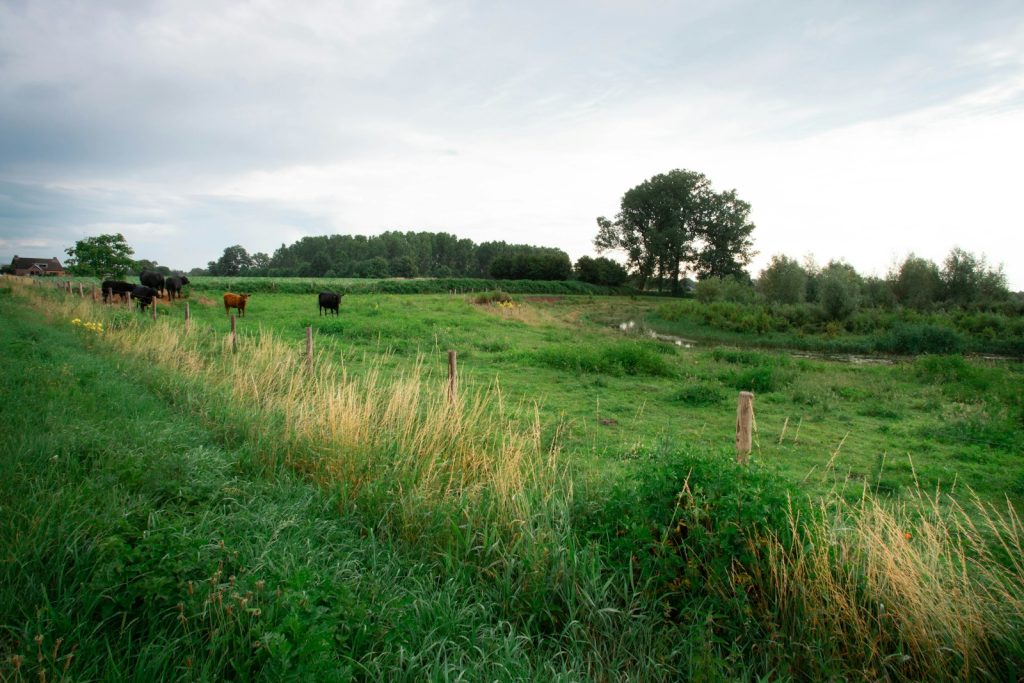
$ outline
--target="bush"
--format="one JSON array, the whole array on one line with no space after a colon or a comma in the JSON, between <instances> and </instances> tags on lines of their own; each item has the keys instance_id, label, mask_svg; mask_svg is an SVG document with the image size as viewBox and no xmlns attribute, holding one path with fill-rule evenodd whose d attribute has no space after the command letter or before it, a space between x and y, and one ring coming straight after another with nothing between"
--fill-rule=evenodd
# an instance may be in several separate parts
<instances>
[{"instance_id":1,"label":"bush","mask_svg":"<svg viewBox=\"0 0 1024 683\"><path fill-rule=\"evenodd\" d=\"M716 405L720 403L726 398L726 394L720 386L716 384L704 383L696 383L685 386L673 395L670 400L690 406L703 406Z\"/></svg>"},{"instance_id":2,"label":"bush","mask_svg":"<svg viewBox=\"0 0 1024 683\"><path fill-rule=\"evenodd\" d=\"M775 475L761 468L755 460L747 466L737 465L732 454L679 452L649 454L624 481L614 484L601 508L584 513L581 528L588 529L588 537L606 548L614 565L633 567L642 580L650 581L659 593L669 617L681 618L695 605L703 613L713 612L731 618L716 619L716 628L728 632L718 634L730 641L746 628L759 628L749 616L759 590L753 578L764 575L763 560L757 549L757 539L770 536L782 539L790 538L788 516L791 504L785 484Z\"/></svg>"},{"instance_id":3,"label":"bush","mask_svg":"<svg viewBox=\"0 0 1024 683\"><path fill-rule=\"evenodd\" d=\"M483 305L493 303L509 303L513 302L513 298L508 294L500 290L495 291L478 295L473 299L475 303Z\"/></svg>"},{"instance_id":4,"label":"bush","mask_svg":"<svg viewBox=\"0 0 1024 683\"><path fill-rule=\"evenodd\" d=\"M963 342L959 335L950 328L926 324L905 324L901 323L894 326L888 335L879 339L876 345L876 350L898 354L915 355L926 353L946 354L959 353L963 348Z\"/></svg>"},{"instance_id":5,"label":"bush","mask_svg":"<svg viewBox=\"0 0 1024 683\"><path fill-rule=\"evenodd\" d=\"M769 365L748 368L743 370L724 373L720 376L722 383L742 391L752 391L756 393L766 393L776 391L789 385L794 379L793 372L774 366Z\"/></svg>"},{"instance_id":6,"label":"bush","mask_svg":"<svg viewBox=\"0 0 1024 683\"><path fill-rule=\"evenodd\" d=\"M606 257L593 258L588 256L583 256L576 262L575 273L578 280L596 285L617 286L623 285L627 280L628 274L625 268L616 262Z\"/></svg>"},{"instance_id":7,"label":"bush","mask_svg":"<svg viewBox=\"0 0 1024 683\"><path fill-rule=\"evenodd\" d=\"M618 376L630 375L670 376L675 373L663 357L665 348L671 351L672 347L649 342L623 342L599 347L585 347L577 345L553 345L537 351L523 354L524 359L535 364L577 373L598 373Z\"/></svg>"}]
</instances>

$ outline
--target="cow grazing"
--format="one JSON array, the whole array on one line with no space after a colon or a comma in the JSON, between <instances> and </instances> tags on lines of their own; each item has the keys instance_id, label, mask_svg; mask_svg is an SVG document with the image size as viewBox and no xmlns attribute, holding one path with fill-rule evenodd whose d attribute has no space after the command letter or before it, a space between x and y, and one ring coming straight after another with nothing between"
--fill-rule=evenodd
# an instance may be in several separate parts
<instances>
[{"instance_id":1,"label":"cow grazing","mask_svg":"<svg viewBox=\"0 0 1024 683\"><path fill-rule=\"evenodd\" d=\"M239 316L243 318L247 301L251 294L243 294L225 293L223 297L226 314L230 314L230 308L236 308Z\"/></svg>"},{"instance_id":2,"label":"cow grazing","mask_svg":"<svg viewBox=\"0 0 1024 683\"><path fill-rule=\"evenodd\" d=\"M104 303L108 303L113 294L119 296L123 302L126 299L128 294L132 292L135 286L129 282L110 280L104 280L101 285L102 295Z\"/></svg>"},{"instance_id":3,"label":"cow grazing","mask_svg":"<svg viewBox=\"0 0 1024 683\"><path fill-rule=\"evenodd\" d=\"M132 298L137 301L140 308L140 312L145 310L146 307L152 304L155 297L159 297L159 292L151 287L141 285L137 285L132 288L131 294Z\"/></svg>"},{"instance_id":4,"label":"cow grazing","mask_svg":"<svg viewBox=\"0 0 1024 683\"><path fill-rule=\"evenodd\" d=\"M185 285L189 284L189 279L185 276L170 276L165 279L165 287L169 300L173 301L177 297L181 297L182 287Z\"/></svg>"},{"instance_id":5,"label":"cow grazing","mask_svg":"<svg viewBox=\"0 0 1024 683\"><path fill-rule=\"evenodd\" d=\"M339 315L339 309L341 298L345 295L326 291L319 293L319 309L320 315L323 315L327 312L333 311L336 316Z\"/></svg>"},{"instance_id":6,"label":"cow grazing","mask_svg":"<svg viewBox=\"0 0 1024 683\"><path fill-rule=\"evenodd\" d=\"M140 274L139 278L142 285L155 289L161 296L165 285L165 277L158 272L145 270Z\"/></svg>"}]
</instances>

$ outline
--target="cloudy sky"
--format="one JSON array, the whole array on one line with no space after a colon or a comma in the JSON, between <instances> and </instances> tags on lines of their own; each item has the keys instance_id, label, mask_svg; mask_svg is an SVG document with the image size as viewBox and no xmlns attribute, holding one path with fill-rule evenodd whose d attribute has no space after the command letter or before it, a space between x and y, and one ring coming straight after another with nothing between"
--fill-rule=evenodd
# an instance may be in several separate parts
<instances>
[{"instance_id":1,"label":"cloudy sky","mask_svg":"<svg viewBox=\"0 0 1024 683\"><path fill-rule=\"evenodd\" d=\"M755 276L773 254L847 260L865 274L881 274L910 252L939 262L956 245L1004 265L1012 289L1024 289L1024 242L1020 203L1024 188L1024 6L1020 1L685 1L493 2L413 0L302 2L3 0L0 4L0 262L17 255L59 256L81 237L121 231L140 257L183 270L204 265L233 243L268 253L307 234L375 234L389 229L444 231L479 242L493 239L561 247L574 259L592 252L596 216L615 216L623 192L653 175L680 167L705 173L717 189L733 189L754 207Z\"/></svg>"}]
</instances>

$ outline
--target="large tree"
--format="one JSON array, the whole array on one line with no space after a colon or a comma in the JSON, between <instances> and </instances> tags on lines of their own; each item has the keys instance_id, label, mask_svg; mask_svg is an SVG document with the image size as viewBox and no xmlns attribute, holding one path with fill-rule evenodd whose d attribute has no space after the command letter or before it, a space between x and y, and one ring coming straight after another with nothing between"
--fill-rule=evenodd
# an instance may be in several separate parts
<instances>
[{"instance_id":1,"label":"large tree","mask_svg":"<svg viewBox=\"0 0 1024 683\"><path fill-rule=\"evenodd\" d=\"M942 293L943 282L938 267L931 261L910 254L900 266L898 271L890 275L893 282L893 290L897 299L902 305L918 309L926 309L939 299Z\"/></svg>"},{"instance_id":2,"label":"large tree","mask_svg":"<svg viewBox=\"0 0 1024 683\"><path fill-rule=\"evenodd\" d=\"M678 291L682 274L691 269L703 278L740 274L753 255L750 235L755 225L749 222L750 205L737 197L734 189L717 194L704 174L678 169L653 177L626 192L622 198L619 212L614 221L601 216L597 220L599 228L594 244L599 252L620 250L625 253L628 266L637 277L641 288L645 288L652 278L656 278L659 290L667 280L674 291Z\"/></svg>"},{"instance_id":3,"label":"large tree","mask_svg":"<svg viewBox=\"0 0 1024 683\"><path fill-rule=\"evenodd\" d=\"M252 258L248 253L246 249L240 245L235 245L225 248L224 252L220 258L216 261L212 261L208 263L208 271L210 275L227 276L234 276L238 275L245 269L251 268L254 264Z\"/></svg>"},{"instance_id":4,"label":"large tree","mask_svg":"<svg viewBox=\"0 0 1024 683\"><path fill-rule=\"evenodd\" d=\"M109 277L124 278L134 265L132 257L134 252L121 233L107 234L87 238L77 241L74 246L64 249L68 256L66 264L73 274L100 277Z\"/></svg>"},{"instance_id":5,"label":"large tree","mask_svg":"<svg viewBox=\"0 0 1024 683\"><path fill-rule=\"evenodd\" d=\"M758 287L768 301L788 304L801 303L806 299L808 276L807 271L795 260L783 255L775 255L768 266L761 272L758 281Z\"/></svg>"},{"instance_id":6,"label":"large tree","mask_svg":"<svg viewBox=\"0 0 1024 683\"><path fill-rule=\"evenodd\" d=\"M749 220L751 206L737 197L735 190L729 190L709 196L707 212L698 232L698 246L694 270L700 279L745 275L745 268L755 254L750 236L755 226Z\"/></svg>"}]
</instances>

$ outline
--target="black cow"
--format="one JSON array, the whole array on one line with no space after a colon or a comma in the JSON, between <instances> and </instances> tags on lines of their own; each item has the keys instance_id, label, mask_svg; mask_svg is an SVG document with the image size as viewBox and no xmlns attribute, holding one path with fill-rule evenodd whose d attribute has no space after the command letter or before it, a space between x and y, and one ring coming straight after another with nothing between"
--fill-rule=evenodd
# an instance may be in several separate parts
<instances>
[{"instance_id":1,"label":"black cow","mask_svg":"<svg viewBox=\"0 0 1024 683\"><path fill-rule=\"evenodd\" d=\"M319 293L319 309L320 315L324 315L324 311L328 312L333 311L336 316L339 315L339 309L341 298L345 295L326 291Z\"/></svg>"},{"instance_id":2,"label":"black cow","mask_svg":"<svg viewBox=\"0 0 1024 683\"><path fill-rule=\"evenodd\" d=\"M104 303L107 303L113 295L118 295L123 302L129 293L134 289L135 285L124 281L106 280L101 283L102 294Z\"/></svg>"},{"instance_id":3,"label":"black cow","mask_svg":"<svg viewBox=\"0 0 1024 683\"><path fill-rule=\"evenodd\" d=\"M182 286L189 284L189 279L185 276L170 276L165 279L165 287L169 300L173 301L177 297L181 297Z\"/></svg>"},{"instance_id":4,"label":"black cow","mask_svg":"<svg viewBox=\"0 0 1024 683\"><path fill-rule=\"evenodd\" d=\"M152 304L154 297L159 297L158 291L151 287L139 285L135 285L131 293L132 298L137 301L140 308L140 312L144 311L146 307Z\"/></svg>"},{"instance_id":5,"label":"black cow","mask_svg":"<svg viewBox=\"0 0 1024 683\"><path fill-rule=\"evenodd\" d=\"M163 275L155 271L143 270L139 277L139 278L142 285L155 289L161 296L165 285L165 279Z\"/></svg>"}]
</instances>

